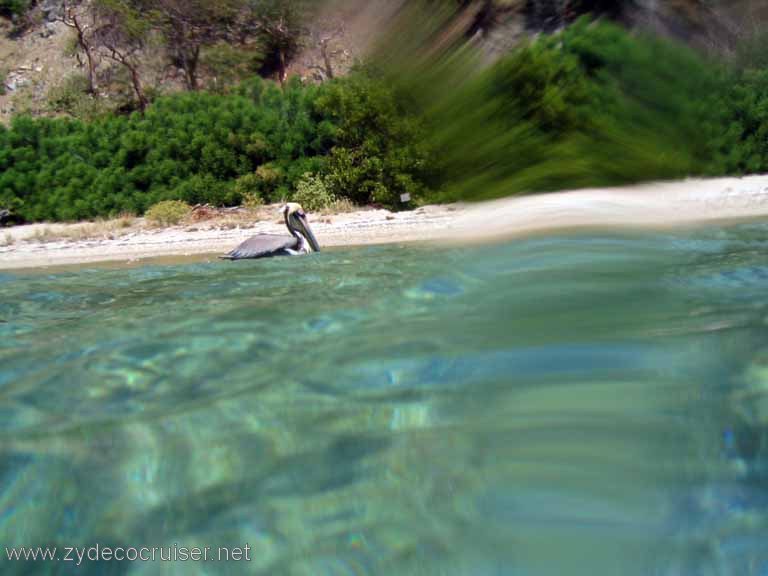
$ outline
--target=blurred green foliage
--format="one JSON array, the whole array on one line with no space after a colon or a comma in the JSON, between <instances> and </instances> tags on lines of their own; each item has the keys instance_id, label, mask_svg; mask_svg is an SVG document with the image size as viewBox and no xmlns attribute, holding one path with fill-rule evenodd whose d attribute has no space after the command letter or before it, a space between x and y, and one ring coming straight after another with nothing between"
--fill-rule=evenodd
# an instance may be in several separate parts
<instances>
[{"instance_id":1,"label":"blurred green foliage","mask_svg":"<svg viewBox=\"0 0 768 576\"><path fill-rule=\"evenodd\" d=\"M766 69L750 69L743 71L731 85L720 108L722 128L722 133L712 142L718 147L719 159L723 164L717 166L722 172L737 174L768 172L768 68Z\"/></svg>"},{"instance_id":2,"label":"blurred green foliage","mask_svg":"<svg viewBox=\"0 0 768 576\"><path fill-rule=\"evenodd\" d=\"M735 138L724 139L724 108L733 80L718 63L709 61L685 47L657 38L631 35L617 25L590 22L584 18L562 32L522 46L463 87L460 92L438 105L431 118L448 171L440 199L480 199L527 192L611 185L700 174L719 174L726 170L721 151L739 145Z\"/></svg>"}]
</instances>

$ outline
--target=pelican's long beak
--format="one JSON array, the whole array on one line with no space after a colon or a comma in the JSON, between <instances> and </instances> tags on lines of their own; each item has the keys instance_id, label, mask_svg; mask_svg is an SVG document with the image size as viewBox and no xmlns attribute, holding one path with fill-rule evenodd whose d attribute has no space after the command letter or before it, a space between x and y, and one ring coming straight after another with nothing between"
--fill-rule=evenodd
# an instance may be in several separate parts
<instances>
[{"instance_id":1,"label":"pelican's long beak","mask_svg":"<svg viewBox=\"0 0 768 576\"><path fill-rule=\"evenodd\" d=\"M302 213L303 214L298 214L296 219L298 223L302 230L301 230L305 237L308 241L311 247L314 252L319 252L320 248L319 244L316 239L313 232L306 219L306 215Z\"/></svg>"}]
</instances>

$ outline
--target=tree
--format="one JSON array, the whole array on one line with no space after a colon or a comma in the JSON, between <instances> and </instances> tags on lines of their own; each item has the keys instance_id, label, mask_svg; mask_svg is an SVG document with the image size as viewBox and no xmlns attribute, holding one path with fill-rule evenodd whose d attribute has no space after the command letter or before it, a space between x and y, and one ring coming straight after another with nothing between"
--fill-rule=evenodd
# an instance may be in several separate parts
<instances>
[{"instance_id":1,"label":"tree","mask_svg":"<svg viewBox=\"0 0 768 576\"><path fill-rule=\"evenodd\" d=\"M98 28L93 31L93 43L104 51L106 57L125 68L129 74L132 88L135 94L139 108L143 113L149 102L144 87L140 71L141 56L147 45L151 28L151 22L148 18L142 17L141 13L130 0L94 0L91 7L99 24Z\"/></svg>"},{"instance_id":2,"label":"tree","mask_svg":"<svg viewBox=\"0 0 768 576\"><path fill-rule=\"evenodd\" d=\"M333 66L333 58L343 54L344 50L334 46L333 42L343 37L345 33L344 24L340 21L328 21L323 23L312 32L311 37L313 44L317 45L322 63L320 64L311 64L310 69L315 70L320 76L321 80L330 80L334 78L335 74Z\"/></svg>"},{"instance_id":3,"label":"tree","mask_svg":"<svg viewBox=\"0 0 768 576\"><path fill-rule=\"evenodd\" d=\"M164 38L172 62L184 71L185 86L190 90L197 90L199 86L198 72L202 49L222 41L232 40L237 34L236 29L245 6L244 0L144 0L144 4L156 15L156 23Z\"/></svg>"},{"instance_id":4,"label":"tree","mask_svg":"<svg viewBox=\"0 0 768 576\"><path fill-rule=\"evenodd\" d=\"M97 93L96 86L96 70L98 63L98 56L96 47L93 41L93 33L96 28L94 13L81 15L78 11L78 4L77 0L63 0L62 4L63 10L63 14L61 20L65 25L75 30L77 46L85 56L87 69L88 92L95 95Z\"/></svg>"},{"instance_id":5,"label":"tree","mask_svg":"<svg viewBox=\"0 0 768 576\"><path fill-rule=\"evenodd\" d=\"M262 71L265 75L276 74L279 84L284 85L287 75L287 66L290 60L298 51L306 32L305 20L309 15L309 4L303 0L248 0L249 2L245 17L244 30L260 37L265 53L265 61L262 67Z\"/></svg>"}]
</instances>

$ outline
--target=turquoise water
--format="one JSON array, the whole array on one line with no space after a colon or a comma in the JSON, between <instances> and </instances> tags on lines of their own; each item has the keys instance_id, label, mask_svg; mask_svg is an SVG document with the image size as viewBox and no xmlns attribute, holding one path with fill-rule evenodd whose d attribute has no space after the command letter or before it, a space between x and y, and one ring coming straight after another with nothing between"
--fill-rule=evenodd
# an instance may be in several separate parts
<instances>
[{"instance_id":1,"label":"turquoise water","mask_svg":"<svg viewBox=\"0 0 768 576\"><path fill-rule=\"evenodd\" d=\"M396 246L329 251L303 258L0 275L0 546L250 546L250 562L40 562L33 564L2 560L2 574L56 574L517 575L767 575L768 563L768 226L754 224L670 234L554 236L485 247L447 248Z\"/></svg>"}]
</instances>

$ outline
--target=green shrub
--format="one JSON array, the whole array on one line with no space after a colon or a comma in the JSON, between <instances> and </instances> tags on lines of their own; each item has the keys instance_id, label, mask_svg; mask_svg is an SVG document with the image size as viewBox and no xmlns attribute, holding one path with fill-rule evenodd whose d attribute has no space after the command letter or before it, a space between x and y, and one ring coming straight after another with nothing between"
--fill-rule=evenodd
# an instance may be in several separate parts
<instances>
[{"instance_id":1,"label":"green shrub","mask_svg":"<svg viewBox=\"0 0 768 576\"><path fill-rule=\"evenodd\" d=\"M30 0L0 0L0 16L10 17L23 14L30 8Z\"/></svg>"},{"instance_id":2,"label":"green shrub","mask_svg":"<svg viewBox=\"0 0 768 576\"><path fill-rule=\"evenodd\" d=\"M326 84L317 102L318 111L332 123L329 127L334 146L328 158L323 174L331 193L339 198L345 197L356 203L363 204L374 202L396 207L402 194L408 193L415 199L422 195L431 165L430 148L426 145L427 133L423 120L408 109L402 98L382 81L363 73L358 73L347 78Z\"/></svg>"},{"instance_id":3,"label":"green shrub","mask_svg":"<svg viewBox=\"0 0 768 576\"><path fill-rule=\"evenodd\" d=\"M321 86L303 85L294 79L281 90L272 83L255 79L243 83L233 94L186 93L160 97L142 114L120 115L79 112L78 102L92 100L83 91L82 77L69 78L59 90L51 90L52 109L68 111L82 119L16 117L8 130L0 128L0 200L18 203L20 215L27 220L71 220L113 215L125 210L140 214L161 200L181 200L191 204L237 205L244 201L278 201L289 197L305 173L321 174L335 196L361 203L375 201L394 205L403 190L420 190L425 157L420 153L418 122L396 102L396 95L377 80L356 74ZM347 157L354 170L348 175L340 172Z\"/></svg>"},{"instance_id":4,"label":"green shrub","mask_svg":"<svg viewBox=\"0 0 768 576\"><path fill-rule=\"evenodd\" d=\"M189 215L191 209L189 205L184 202L173 200L166 200L153 205L146 211L146 218L149 223L156 226L166 226L177 225Z\"/></svg>"},{"instance_id":5,"label":"green shrub","mask_svg":"<svg viewBox=\"0 0 768 576\"><path fill-rule=\"evenodd\" d=\"M275 200L276 192L282 182L283 178L282 171L278 168L270 164L266 164L258 167L255 172L252 182L254 186L254 192L258 192L260 196L271 200Z\"/></svg>"},{"instance_id":6,"label":"green shrub","mask_svg":"<svg viewBox=\"0 0 768 576\"><path fill-rule=\"evenodd\" d=\"M756 31L751 34L747 35L737 47L734 57L734 63L737 69L744 70L759 70L768 68L768 31L764 26L756 28Z\"/></svg>"},{"instance_id":7,"label":"green shrub","mask_svg":"<svg viewBox=\"0 0 768 576\"><path fill-rule=\"evenodd\" d=\"M262 53L256 50L244 50L243 48L226 43L221 43L203 49L200 59L201 66L205 71L208 78L208 90L224 93L230 87L249 76L253 76L261 66L263 59Z\"/></svg>"},{"instance_id":8,"label":"green shrub","mask_svg":"<svg viewBox=\"0 0 768 576\"><path fill-rule=\"evenodd\" d=\"M305 173L298 183L292 199L302 205L305 210L312 211L317 211L329 208L333 205L336 199L330 192L321 176L309 173Z\"/></svg>"},{"instance_id":9,"label":"green shrub","mask_svg":"<svg viewBox=\"0 0 768 576\"><path fill-rule=\"evenodd\" d=\"M242 176L237 179L234 184L234 192L240 197L240 201L242 205L248 208L257 208L263 204L263 200L260 193L261 180L258 175L254 173L250 173Z\"/></svg>"},{"instance_id":10,"label":"green shrub","mask_svg":"<svg viewBox=\"0 0 768 576\"><path fill-rule=\"evenodd\" d=\"M87 96L88 88L88 82L86 77L81 74L73 74L68 76L58 85L52 87L47 94L48 107L53 111L61 112L59 111L69 112L78 100Z\"/></svg>"},{"instance_id":11,"label":"green shrub","mask_svg":"<svg viewBox=\"0 0 768 576\"><path fill-rule=\"evenodd\" d=\"M768 69L746 69L729 84L729 88L719 108L719 125L723 127L710 141L712 146L716 147L725 172L738 174L763 172L768 171Z\"/></svg>"},{"instance_id":12,"label":"green shrub","mask_svg":"<svg viewBox=\"0 0 768 576\"><path fill-rule=\"evenodd\" d=\"M84 120L91 120L106 111L102 101L88 93L89 86L87 78L81 74L74 74L65 78L62 83L50 89L47 96L47 103L50 111L66 113L76 118Z\"/></svg>"},{"instance_id":13,"label":"green shrub","mask_svg":"<svg viewBox=\"0 0 768 576\"><path fill-rule=\"evenodd\" d=\"M237 203L237 195L234 189L234 183L224 180L219 180L212 173L194 174L183 182L174 190L173 195L178 198L191 205L208 203L216 205L232 205Z\"/></svg>"}]
</instances>

